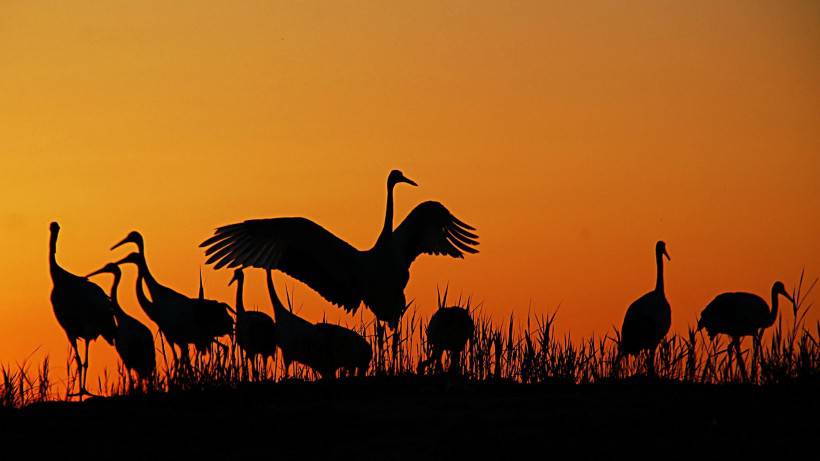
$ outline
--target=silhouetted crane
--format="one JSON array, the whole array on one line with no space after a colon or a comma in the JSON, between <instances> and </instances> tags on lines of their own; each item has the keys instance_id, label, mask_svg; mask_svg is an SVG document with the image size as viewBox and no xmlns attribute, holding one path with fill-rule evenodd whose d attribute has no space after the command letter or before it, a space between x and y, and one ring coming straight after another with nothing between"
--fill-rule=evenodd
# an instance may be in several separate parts
<instances>
[{"instance_id":1,"label":"silhouetted crane","mask_svg":"<svg viewBox=\"0 0 820 461\"><path fill-rule=\"evenodd\" d=\"M372 347L366 339L356 332L342 326L323 322L314 325L316 341L315 357L311 365L316 369L323 378L330 380L335 379L337 370L342 369L359 376L364 376L368 370L372 355Z\"/></svg>"},{"instance_id":2,"label":"silhouetted crane","mask_svg":"<svg viewBox=\"0 0 820 461\"><path fill-rule=\"evenodd\" d=\"M383 228L374 246L366 251L358 250L312 221L299 217L291 217L251 220L218 228L213 236L199 245L207 248L208 264L215 263L215 268L254 267L279 270L307 284L327 300L349 312L355 312L362 302L375 314L378 320L384 321L395 331L402 315L407 307L403 290L408 282L410 265L421 254L443 254L462 259L464 253L477 253L478 236L471 232L474 228L457 219L439 202L430 201L419 204L394 231L393 226L393 187L399 183L416 184L397 170L392 170L387 179L387 202Z\"/></svg>"},{"instance_id":3,"label":"silhouetted crane","mask_svg":"<svg viewBox=\"0 0 820 461\"><path fill-rule=\"evenodd\" d=\"M108 273L114 276L110 294L111 302L116 320L116 332L114 338L114 345L129 375L129 381L131 371L135 371L139 379L146 381L150 380L156 368L155 348L152 334L148 327L124 312L118 302L117 291L122 275L119 266L113 263L109 263L102 268L86 276L91 277L99 274Z\"/></svg>"},{"instance_id":4,"label":"silhouetted crane","mask_svg":"<svg viewBox=\"0 0 820 461\"><path fill-rule=\"evenodd\" d=\"M282 303L276 293L272 278L271 270L267 268L266 273L267 286L271 303L273 307L276 327L276 341L282 353L285 370L285 378L288 377L290 364L294 361L307 365L316 370L315 359L317 348L316 330L314 325L288 310Z\"/></svg>"},{"instance_id":5,"label":"silhouetted crane","mask_svg":"<svg viewBox=\"0 0 820 461\"><path fill-rule=\"evenodd\" d=\"M70 273L59 266L56 260L56 247L60 226L55 222L51 222L50 229L49 262L53 288L51 294L51 301L57 321L66 333L75 354L80 384L79 392L70 396L92 395L86 390L86 384L89 354L89 343L101 335L109 344L113 344L116 327L112 303L102 288L84 278ZM85 362L83 362L77 346L77 339L85 340Z\"/></svg>"},{"instance_id":6,"label":"silhouetted crane","mask_svg":"<svg viewBox=\"0 0 820 461\"><path fill-rule=\"evenodd\" d=\"M472 340L475 327L468 308L457 306L446 307L447 290L443 298L439 297L438 302L439 307L430 319L426 331L426 338L431 351L430 357L419 364L419 373L432 363L436 363L436 370L442 372L442 358L445 351L450 352L450 366L448 371L460 372L460 355L466 346L467 342Z\"/></svg>"},{"instance_id":7,"label":"silhouetted crane","mask_svg":"<svg viewBox=\"0 0 820 461\"><path fill-rule=\"evenodd\" d=\"M671 260L667 252L665 242L657 241L655 249L655 255L657 270L656 286L654 290L642 296L630 305L626 313L621 331L620 354L618 361L622 358L623 354L635 355L644 350L648 350L647 369L650 376L655 376L654 364L655 350L670 328L671 322L671 309L664 292L663 257Z\"/></svg>"},{"instance_id":8,"label":"silhouetted crane","mask_svg":"<svg viewBox=\"0 0 820 461\"><path fill-rule=\"evenodd\" d=\"M233 329L233 320L228 313L229 307L225 304L217 301L204 299L192 299L158 283L149 270L145 259L143 238L138 232L132 231L121 241L112 247L112 251L125 243L134 243L140 251L128 255L117 264L132 263L139 268L138 282L144 281L152 300L147 300L141 283L137 283L137 296L141 306L151 320L155 322L168 340L176 363L177 357L174 345L178 346L185 364L188 359L188 344L194 344L199 352L205 351L215 338L230 334Z\"/></svg>"},{"instance_id":9,"label":"silhouetted crane","mask_svg":"<svg viewBox=\"0 0 820 461\"><path fill-rule=\"evenodd\" d=\"M275 358L277 344L276 337L276 326L272 318L266 314L261 312L246 311L244 307L243 295L244 283L244 275L242 269L235 269L234 275L229 284L237 283L236 292L236 323L235 327L237 343L245 354L247 359L251 360L253 373L257 374L255 367L257 355L262 355L263 372L269 358Z\"/></svg>"},{"instance_id":10,"label":"silhouetted crane","mask_svg":"<svg viewBox=\"0 0 820 461\"><path fill-rule=\"evenodd\" d=\"M709 303L701 313L698 323L698 330L705 328L711 339L720 334L728 335L732 339L731 344L735 351L744 380L746 379L746 372L740 348L740 344L743 336L755 336L763 329L770 327L776 320L778 313L778 295L782 295L794 304L794 299L786 290L783 282L777 281L773 285L771 291L771 310L764 299L752 293L740 292L729 292L720 294Z\"/></svg>"}]
</instances>

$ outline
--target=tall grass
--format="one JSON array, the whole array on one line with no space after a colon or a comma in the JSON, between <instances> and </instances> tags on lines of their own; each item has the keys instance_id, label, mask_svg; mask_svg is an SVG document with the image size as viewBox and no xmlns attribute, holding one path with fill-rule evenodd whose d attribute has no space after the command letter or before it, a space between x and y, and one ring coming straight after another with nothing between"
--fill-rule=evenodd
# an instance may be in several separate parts
<instances>
[{"instance_id":1,"label":"tall grass","mask_svg":"<svg viewBox=\"0 0 820 461\"><path fill-rule=\"evenodd\" d=\"M604 335L575 340L568 334L556 335L557 309L549 315L529 314L523 318L513 316L498 322L484 313L481 305L472 308L468 300L463 305L471 310L475 324L475 335L461 356L463 378L474 381L505 381L531 384L546 383L586 384L623 381L646 374L644 357L631 357L619 361L618 346L621 334L616 330ZM713 340L690 326L684 335L670 334L658 347L654 361L658 379L688 383L722 384L727 383L770 384L820 379L820 321L811 326L806 322L807 314L814 305L808 300L818 281L807 283L802 273L793 290L795 303L792 309L782 311L775 325L762 335L744 340L742 350L747 373L742 373L729 350L729 340L719 336ZM107 370L97 379L97 390L104 395L116 395L197 390L212 388L236 388L251 382L280 382L284 375L284 365L279 354L274 361L252 367L246 366L234 341L223 338L223 344L212 346L208 353L194 355L189 367L180 368L171 363L167 345L158 334L158 371L148 383L140 383L120 365L112 374ZM429 352L425 333L428 320L411 307L399 326L397 335L388 335L360 316L357 325L344 325L366 336L373 346L374 354L368 376L415 376L419 362L425 360ZM28 363L0 367L0 407L18 408L32 403L63 398L72 392L78 381L70 372L60 395L49 376L50 363L47 356L41 366L33 370ZM310 368L293 363L288 378L292 380L312 381L319 378ZM66 370L75 370L74 365L69 358Z\"/></svg>"}]
</instances>

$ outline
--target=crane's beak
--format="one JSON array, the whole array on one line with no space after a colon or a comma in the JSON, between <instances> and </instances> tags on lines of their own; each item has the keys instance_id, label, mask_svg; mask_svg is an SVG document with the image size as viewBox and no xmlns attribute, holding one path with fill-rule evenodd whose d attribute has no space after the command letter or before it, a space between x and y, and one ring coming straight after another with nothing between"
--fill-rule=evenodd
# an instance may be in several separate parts
<instances>
[{"instance_id":1,"label":"crane's beak","mask_svg":"<svg viewBox=\"0 0 820 461\"><path fill-rule=\"evenodd\" d=\"M136 262L132 260L132 255L134 254L129 254L120 260L113 263L118 266L125 263L129 263L136 264Z\"/></svg>"},{"instance_id":2,"label":"crane's beak","mask_svg":"<svg viewBox=\"0 0 820 461\"><path fill-rule=\"evenodd\" d=\"M233 283L239 281L235 273L234 275L230 281L229 280L229 285L230 287Z\"/></svg>"},{"instance_id":3,"label":"crane's beak","mask_svg":"<svg viewBox=\"0 0 820 461\"><path fill-rule=\"evenodd\" d=\"M418 184L412 180L404 176L402 176L401 181L409 184L413 186L418 186Z\"/></svg>"},{"instance_id":4,"label":"crane's beak","mask_svg":"<svg viewBox=\"0 0 820 461\"><path fill-rule=\"evenodd\" d=\"M128 237L130 236L126 236L125 238L118 243L111 247L111 250L114 250L119 247L127 243L132 242L132 240Z\"/></svg>"},{"instance_id":5,"label":"crane's beak","mask_svg":"<svg viewBox=\"0 0 820 461\"><path fill-rule=\"evenodd\" d=\"M784 297L786 297L794 306L795 302L795 301L793 297L788 293L784 290L782 293Z\"/></svg>"},{"instance_id":6,"label":"crane's beak","mask_svg":"<svg viewBox=\"0 0 820 461\"><path fill-rule=\"evenodd\" d=\"M667 249L664 249L663 254L669 262L670 260L671 262L671 258L666 250Z\"/></svg>"},{"instance_id":7,"label":"crane's beak","mask_svg":"<svg viewBox=\"0 0 820 461\"><path fill-rule=\"evenodd\" d=\"M105 267L102 268L89 274L84 277L89 278L93 276L108 272Z\"/></svg>"}]
</instances>

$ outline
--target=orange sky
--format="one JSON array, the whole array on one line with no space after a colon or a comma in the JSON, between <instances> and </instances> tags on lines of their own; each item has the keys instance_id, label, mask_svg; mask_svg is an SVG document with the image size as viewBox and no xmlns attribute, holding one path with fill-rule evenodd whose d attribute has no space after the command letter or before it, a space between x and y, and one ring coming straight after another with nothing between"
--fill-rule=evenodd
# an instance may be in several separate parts
<instances>
[{"instance_id":1,"label":"orange sky","mask_svg":"<svg viewBox=\"0 0 820 461\"><path fill-rule=\"evenodd\" d=\"M371 246L383 220L385 179L390 168L400 168L421 186L396 189L397 221L421 200L438 199L480 232L481 254L461 261L429 257L417 259L407 291L425 315L432 311L436 286L449 283L452 292L470 294L499 319L528 311L547 312L560 303L559 329L580 337L619 325L628 303L654 286L653 245L660 237L668 242L667 294L673 309L673 329L681 333L713 295L724 290L746 290L766 295L776 278L791 286L804 265L812 277L820 273L820 10L816 1L727 2L576 2L571 6L541 2L315 2L67 2L5 1L0 4L0 214L0 364L49 355L61 369L68 343L52 314L47 260L48 222L57 220L63 225L57 258L66 269L82 275L123 254L107 249L133 228L144 232L150 267L161 282L193 296L203 253L196 247L216 226L248 218L299 215L310 217L360 248ZM297 285L303 315L312 320L349 318ZM204 271L208 296L232 301L228 271L213 272ZM260 274L250 274L246 304L270 311ZM128 268L120 298L127 312L145 320L133 296L133 268ZM92 349L92 367L113 363L113 348L98 345ZM97 280L108 290L110 277Z\"/></svg>"}]
</instances>

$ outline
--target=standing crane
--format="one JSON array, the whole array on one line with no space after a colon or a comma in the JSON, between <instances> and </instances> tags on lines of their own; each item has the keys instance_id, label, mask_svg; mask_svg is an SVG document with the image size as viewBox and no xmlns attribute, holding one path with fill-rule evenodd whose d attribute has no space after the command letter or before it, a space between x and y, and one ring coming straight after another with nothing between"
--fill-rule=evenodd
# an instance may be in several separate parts
<instances>
[{"instance_id":1,"label":"standing crane","mask_svg":"<svg viewBox=\"0 0 820 461\"><path fill-rule=\"evenodd\" d=\"M229 285L236 282L236 322L235 326L236 342L245 354L245 359L251 361L251 368L254 374L258 375L256 368L256 356L262 356L262 371L266 368L268 358L275 358L277 343L276 325L271 317L262 312L246 311L243 302L244 274L242 269L236 269Z\"/></svg>"},{"instance_id":2,"label":"standing crane","mask_svg":"<svg viewBox=\"0 0 820 461\"><path fill-rule=\"evenodd\" d=\"M111 301L100 287L84 278L70 273L58 265L56 258L56 246L60 227L58 223L52 222L50 226L49 265L53 288L51 294L51 301L55 316L68 337L75 355L80 383L79 393L68 396L78 396L81 400L84 395L92 395L86 390L86 385L89 356L89 343L101 335L108 344L113 344L116 328L114 314ZM83 339L85 347L85 361L83 361L77 346L77 339Z\"/></svg>"},{"instance_id":3,"label":"standing crane","mask_svg":"<svg viewBox=\"0 0 820 461\"><path fill-rule=\"evenodd\" d=\"M665 242L657 241L655 248L655 256L657 272L655 289L642 296L631 304L626 312L621 331L620 351L618 361L622 358L624 354L635 355L644 350L648 350L647 363L647 371L650 376L654 376L655 372L654 363L655 351L658 345L667 333L671 325L671 309L664 292L663 257L671 260L667 251Z\"/></svg>"},{"instance_id":4,"label":"standing crane","mask_svg":"<svg viewBox=\"0 0 820 461\"><path fill-rule=\"evenodd\" d=\"M392 170L387 178L387 201L384 222L380 235L372 248L364 251L358 250L311 220L299 217L288 217L250 220L217 228L214 235L199 246L206 247L207 264L215 264L215 268L253 267L279 270L307 284L328 301L350 312L356 312L362 302L382 321L395 331L406 308L404 289L408 281L410 264L421 254L434 254L462 258L465 253L477 253L478 237L473 232L474 228L457 219L439 202L430 201L419 204L394 231L393 226L393 190L396 184L405 183L416 186L415 182L407 178L399 170Z\"/></svg>"},{"instance_id":5,"label":"standing crane","mask_svg":"<svg viewBox=\"0 0 820 461\"><path fill-rule=\"evenodd\" d=\"M133 317L129 316L119 305L117 293L122 274L119 266L110 262L100 269L88 275L89 278L96 275L105 273L112 274L114 278L110 294L111 303L117 323L114 339L114 345L128 373L129 382L131 378L131 371L135 372L140 380L149 381L153 375L156 368L155 346L152 333L146 326Z\"/></svg>"},{"instance_id":6,"label":"standing crane","mask_svg":"<svg viewBox=\"0 0 820 461\"><path fill-rule=\"evenodd\" d=\"M764 329L770 327L776 321L778 313L778 295L782 295L791 302L795 302L793 297L787 292L782 282L776 281L773 285L771 291L771 310L764 299L755 294L743 292L729 292L720 294L711 301L701 313L698 323L698 330L705 328L711 340L718 334L728 335L731 339L731 346L735 351L739 367L745 381L746 372L740 348L742 337L747 336L755 336Z\"/></svg>"}]
</instances>

